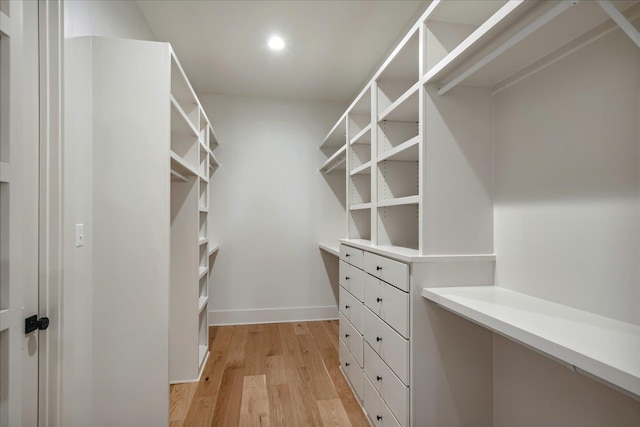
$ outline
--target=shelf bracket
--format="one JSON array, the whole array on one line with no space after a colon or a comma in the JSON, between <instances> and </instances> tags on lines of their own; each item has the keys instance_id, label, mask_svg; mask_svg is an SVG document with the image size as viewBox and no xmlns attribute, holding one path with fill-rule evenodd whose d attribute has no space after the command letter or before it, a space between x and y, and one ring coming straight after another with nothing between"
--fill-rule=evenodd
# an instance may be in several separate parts
<instances>
[{"instance_id":1,"label":"shelf bracket","mask_svg":"<svg viewBox=\"0 0 640 427\"><path fill-rule=\"evenodd\" d=\"M479 70L516 45L530 35L537 31L546 24L571 7L577 4L581 0L575 0L571 1L562 1L529 24L501 45L489 53L448 83L437 89L437 95L442 96L455 87L474 74Z\"/></svg>"},{"instance_id":2,"label":"shelf bracket","mask_svg":"<svg viewBox=\"0 0 640 427\"><path fill-rule=\"evenodd\" d=\"M640 33L625 17L609 0L597 0L598 5L599 5L631 40L640 48Z\"/></svg>"}]
</instances>

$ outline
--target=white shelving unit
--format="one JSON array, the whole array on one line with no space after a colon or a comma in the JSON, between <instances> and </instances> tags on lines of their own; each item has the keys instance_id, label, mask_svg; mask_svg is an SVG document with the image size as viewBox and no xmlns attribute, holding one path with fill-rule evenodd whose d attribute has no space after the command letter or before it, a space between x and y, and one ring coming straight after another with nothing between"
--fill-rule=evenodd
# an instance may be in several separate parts
<instances>
[{"instance_id":1,"label":"white shelving unit","mask_svg":"<svg viewBox=\"0 0 640 427\"><path fill-rule=\"evenodd\" d=\"M495 286L480 286L476 287L430 288L423 289L424 297L453 312L482 326L569 365L571 369L593 376L634 396L640 397L640 326L619 321Z\"/></svg>"}]
</instances>

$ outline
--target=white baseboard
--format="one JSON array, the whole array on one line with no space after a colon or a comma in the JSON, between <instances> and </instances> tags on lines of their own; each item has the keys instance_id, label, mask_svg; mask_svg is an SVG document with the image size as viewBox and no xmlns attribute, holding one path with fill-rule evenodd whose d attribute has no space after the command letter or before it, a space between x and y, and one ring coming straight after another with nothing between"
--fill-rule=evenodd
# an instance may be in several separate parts
<instances>
[{"instance_id":1,"label":"white baseboard","mask_svg":"<svg viewBox=\"0 0 640 427\"><path fill-rule=\"evenodd\" d=\"M338 318L338 310L337 306L317 306L313 307L278 308L270 309L225 310L216 310L208 312L208 322L210 326L227 325L250 324L291 322L300 321L333 320Z\"/></svg>"}]
</instances>

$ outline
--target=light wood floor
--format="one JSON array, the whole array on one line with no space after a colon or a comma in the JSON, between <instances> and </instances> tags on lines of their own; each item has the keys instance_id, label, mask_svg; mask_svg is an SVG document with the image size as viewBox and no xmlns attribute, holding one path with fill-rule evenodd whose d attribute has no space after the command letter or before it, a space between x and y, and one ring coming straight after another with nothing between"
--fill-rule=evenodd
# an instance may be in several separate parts
<instances>
[{"instance_id":1,"label":"light wood floor","mask_svg":"<svg viewBox=\"0 0 640 427\"><path fill-rule=\"evenodd\" d=\"M312 426L370 426L339 368L338 343L338 321L319 321L272 324L210 327L210 355L199 383L171 385L170 427L205 426L289 426L293 427Z\"/></svg>"}]
</instances>

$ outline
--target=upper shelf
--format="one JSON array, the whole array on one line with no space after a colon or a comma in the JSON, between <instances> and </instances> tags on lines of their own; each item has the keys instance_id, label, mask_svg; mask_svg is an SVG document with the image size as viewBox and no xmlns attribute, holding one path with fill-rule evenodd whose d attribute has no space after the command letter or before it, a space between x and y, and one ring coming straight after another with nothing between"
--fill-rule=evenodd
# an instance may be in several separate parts
<instances>
[{"instance_id":1,"label":"upper shelf","mask_svg":"<svg viewBox=\"0 0 640 427\"><path fill-rule=\"evenodd\" d=\"M170 154L170 160L171 158L170 165L171 171L173 171L180 175L185 177L190 176L198 176L196 169L183 160L179 155L172 151Z\"/></svg>"},{"instance_id":2,"label":"upper shelf","mask_svg":"<svg viewBox=\"0 0 640 427\"><path fill-rule=\"evenodd\" d=\"M343 145L340 149L335 152L322 166L320 169L321 173L326 174L330 173L334 171L346 171L346 145Z\"/></svg>"},{"instance_id":3,"label":"upper shelf","mask_svg":"<svg viewBox=\"0 0 640 427\"><path fill-rule=\"evenodd\" d=\"M419 104L419 85L415 84L399 97L399 98L383 111L379 115L379 121L387 120L388 121L413 122L418 122L419 110L418 102Z\"/></svg>"},{"instance_id":4,"label":"upper shelf","mask_svg":"<svg viewBox=\"0 0 640 427\"><path fill-rule=\"evenodd\" d=\"M577 370L595 377L635 396L640 398L640 326L634 325L494 286L469 287L425 288L422 295L447 309L480 325L568 364Z\"/></svg>"},{"instance_id":5,"label":"upper shelf","mask_svg":"<svg viewBox=\"0 0 640 427\"><path fill-rule=\"evenodd\" d=\"M482 24L473 31L439 62L432 67L427 67L427 71L423 78L423 83L436 83L439 89L437 94L442 95L459 84L474 86L493 87L510 78L526 71L528 67L560 49L568 51L573 43L579 43L583 37L591 38L590 30L602 32L605 28L596 29L599 25L614 26L607 14L596 2L586 1L577 2L561 0L534 2L511 0L499 9ZM620 10L631 12L638 9L628 10L636 2L616 1L615 6ZM437 15L437 7L431 17L427 19L427 23Z\"/></svg>"},{"instance_id":6,"label":"upper shelf","mask_svg":"<svg viewBox=\"0 0 640 427\"><path fill-rule=\"evenodd\" d=\"M335 148L342 147L346 142L346 117L344 114L340 119L329 132L323 141L320 147L321 149L330 148Z\"/></svg>"}]
</instances>

